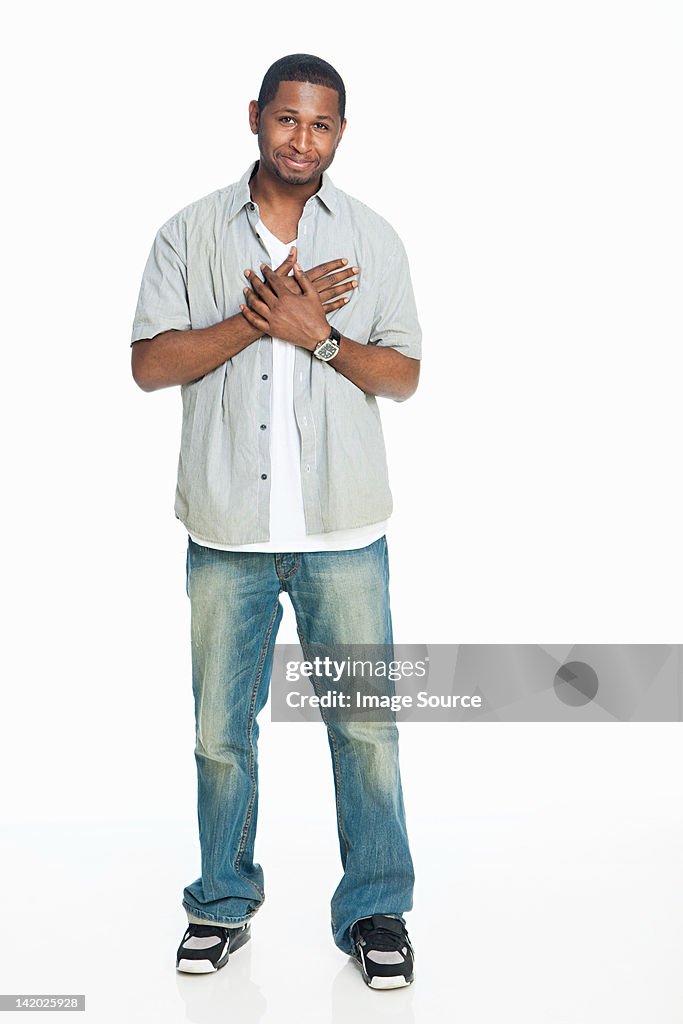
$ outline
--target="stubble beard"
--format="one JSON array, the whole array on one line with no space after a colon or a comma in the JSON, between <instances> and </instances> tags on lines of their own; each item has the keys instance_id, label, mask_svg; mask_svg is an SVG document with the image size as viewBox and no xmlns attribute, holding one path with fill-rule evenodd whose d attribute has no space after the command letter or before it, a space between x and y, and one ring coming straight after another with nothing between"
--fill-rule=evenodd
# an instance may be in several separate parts
<instances>
[{"instance_id":1,"label":"stubble beard","mask_svg":"<svg viewBox=\"0 0 683 1024\"><path fill-rule=\"evenodd\" d=\"M313 182L319 178L321 174L320 170L316 169L316 171L307 177L304 178L294 175L289 176L281 171L277 163L274 163L274 172L277 178L290 185L296 186L299 185L307 185Z\"/></svg>"}]
</instances>

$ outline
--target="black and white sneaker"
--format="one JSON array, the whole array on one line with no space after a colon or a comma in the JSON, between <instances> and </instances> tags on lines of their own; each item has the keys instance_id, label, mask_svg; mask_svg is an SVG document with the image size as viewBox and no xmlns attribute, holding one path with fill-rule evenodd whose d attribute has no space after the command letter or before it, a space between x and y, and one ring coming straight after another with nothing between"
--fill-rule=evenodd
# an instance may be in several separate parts
<instances>
[{"instance_id":1,"label":"black and white sneaker","mask_svg":"<svg viewBox=\"0 0 683 1024\"><path fill-rule=\"evenodd\" d=\"M250 937L250 923L245 923L242 927L230 928L208 924L204 925L189 923L177 952L176 969L188 973L206 973L216 971L227 963L230 954L248 941Z\"/></svg>"},{"instance_id":2,"label":"black and white sneaker","mask_svg":"<svg viewBox=\"0 0 683 1024\"><path fill-rule=\"evenodd\" d=\"M354 944L354 951L351 955L362 971L364 980L369 987L377 989L389 989L406 986L414 981L414 951L404 924L401 920L385 915L373 915L355 922L351 930L351 937Z\"/></svg>"}]
</instances>

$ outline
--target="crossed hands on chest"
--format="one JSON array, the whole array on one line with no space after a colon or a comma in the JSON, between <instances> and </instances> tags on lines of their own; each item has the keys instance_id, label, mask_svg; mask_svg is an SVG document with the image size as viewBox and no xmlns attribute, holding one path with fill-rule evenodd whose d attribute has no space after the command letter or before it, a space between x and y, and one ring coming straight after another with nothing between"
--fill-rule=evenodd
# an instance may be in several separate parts
<instances>
[{"instance_id":1,"label":"crossed hands on chest","mask_svg":"<svg viewBox=\"0 0 683 1024\"><path fill-rule=\"evenodd\" d=\"M296 247L292 247L286 260L275 271L261 263L264 281L252 270L246 270L245 274L251 286L244 289L245 301L240 307L241 312L250 325L266 334L313 351L318 343L329 336L328 313L345 305L351 299L349 294L357 285L358 267L348 267L348 259L337 259L323 263L305 272L296 261Z\"/></svg>"}]
</instances>

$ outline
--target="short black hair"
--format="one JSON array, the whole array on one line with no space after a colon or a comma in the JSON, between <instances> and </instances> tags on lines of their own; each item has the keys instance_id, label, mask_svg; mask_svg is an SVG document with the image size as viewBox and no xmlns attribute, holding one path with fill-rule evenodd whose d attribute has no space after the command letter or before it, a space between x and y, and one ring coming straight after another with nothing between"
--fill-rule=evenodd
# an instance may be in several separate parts
<instances>
[{"instance_id":1,"label":"short black hair","mask_svg":"<svg viewBox=\"0 0 683 1024\"><path fill-rule=\"evenodd\" d=\"M271 65L263 78L257 102L260 112L276 96L280 83L284 81L305 82L334 89L338 92L340 120L343 121L345 116L346 92L342 78L332 65L320 58L310 54L300 53L284 56Z\"/></svg>"}]
</instances>

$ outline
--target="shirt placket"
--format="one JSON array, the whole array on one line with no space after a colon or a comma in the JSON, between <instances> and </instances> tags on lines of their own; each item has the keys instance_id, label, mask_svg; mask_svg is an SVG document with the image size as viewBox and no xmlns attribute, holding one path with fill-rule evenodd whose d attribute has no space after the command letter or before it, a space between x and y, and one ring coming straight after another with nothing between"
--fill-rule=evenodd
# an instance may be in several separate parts
<instances>
[{"instance_id":1,"label":"shirt placket","mask_svg":"<svg viewBox=\"0 0 683 1024\"><path fill-rule=\"evenodd\" d=\"M256 475L255 485L256 501L256 517L259 535L265 537L270 536L270 505L271 471L270 436L272 421L272 389L273 355L272 346L267 335L255 342L258 348L254 362L255 382L255 416L252 426L257 432L258 459L253 471ZM249 225L264 252L263 262L269 262L268 251L257 230L260 215L257 204L250 202L245 206ZM260 267L251 268L256 272L260 272Z\"/></svg>"},{"instance_id":2,"label":"shirt placket","mask_svg":"<svg viewBox=\"0 0 683 1024\"><path fill-rule=\"evenodd\" d=\"M323 528L320 507L320 486L315 424L313 413L311 390L312 370L310 353L301 346L297 346L295 356L294 379L294 409L301 440L301 475L306 533L320 532ZM310 269L314 264L315 219L319 200L312 196L305 205L299 223L297 261L302 268Z\"/></svg>"}]
</instances>

